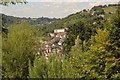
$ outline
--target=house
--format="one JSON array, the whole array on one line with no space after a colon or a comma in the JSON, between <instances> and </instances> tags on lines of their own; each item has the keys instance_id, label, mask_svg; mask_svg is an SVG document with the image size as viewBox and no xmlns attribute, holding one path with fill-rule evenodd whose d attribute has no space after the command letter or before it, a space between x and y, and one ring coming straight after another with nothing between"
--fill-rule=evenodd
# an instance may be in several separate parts
<instances>
[{"instance_id":1,"label":"house","mask_svg":"<svg viewBox=\"0 0 120 80\"><path fill-rule=\"evenodd\" d=\"M101 14L98 16L104 18L105 15Z\"/></svg>"},{"instance_id":2,"label":"house","mask_svg":"<svg viewBox=\"0 0 120 80\"><path fill-rule=\"evenodd\" d=\"M93 25L97 24L97 22L93 22Z\"/></svg>"},{"instance_id":3,"label":"house","mask_svg":"<svg viewBox=\"0 0 120 80\"><path fill-rule=\"evenodd\" d=\"M56 37L65 38L66 34L66 32L59 32L61 33L57 33L56 36Z\"/></svg>"},{"instance_id":4,"label":"house","mask_svg":"<svg viewBox=\"0 0 120 80\"><path fill-rule=\"evenodd\" d=\"M65 29L56 29L55 28L54 33L60 33L65 32Z\"/></svg>"},{"instance_id":5,"label":"house","mask_svg":"<svg viewBox=\"0 0 120 80\"><path fill-rule=\"evenodd\" d=\"M49 33L50 38L51 37L54 37L56 35L53 33Z\"/></svg>"},{"instance_id":6,"label":"house","mask_svg":"<svg viewBox=\"0 0 120 80\"><path fill-rule=\"evenodd\" d=\"M60 39L60 41L58 43L58 45L62 46L65 40L65 38L64 38Z\"/></svg>"}]
</instances>

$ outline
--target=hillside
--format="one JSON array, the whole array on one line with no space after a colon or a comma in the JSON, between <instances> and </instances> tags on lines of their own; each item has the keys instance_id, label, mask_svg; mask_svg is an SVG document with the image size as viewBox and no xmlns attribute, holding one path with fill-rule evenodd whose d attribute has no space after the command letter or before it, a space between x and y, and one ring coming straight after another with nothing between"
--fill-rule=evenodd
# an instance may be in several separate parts
<instances>
[{"instance_id":1,"label":"hillside","mask_svg":"<svg viewBox=\"0 0 120 80\"><path fill-rule=\"evenodd\" d=\"M103 5L95 6L91 9L89 10L85 10L85 9L81 11L74 14L72 14L62 19L56 21L51 24L46 26L45 31L48 32L52 32L54 29L59 28L57 29L61 28L68 27L73 25L80 21L85 22L83 23L88 23L86 25L98 26L96 25L101 22L101 23L107 20L109 16L110 18L115 12L116 14L116 10L119 8L117 8L117 4L111 4L109 5L105 5L101 6ZM97 24L95 25L92 24Z\"/></svg>"},{"instance_id":2,"label":"hillside","mask_svg":"<svg viewBox=\"0 0 120 80\"><path fill-rule=\"evenodd\" d=\"M104 5L94 6L92 9L88 10L83 9L85 10L70 15L66 17L61 19L53 20L53 22L50 22L50 19L46 18L33 19L29 18L30 19L26 18L23 19L15 17L9 16L10 17L4 15L1 21L1 23L3 19L3 25L7 27L7 26L12 24L13 23L18 23L13 25L7 29L3 27L2 28L2 70L3 68L2 74L2 78L5 79L9 79L13 78L17 79L19 78L23 79L36 78L40 79L43 78L50 79L48 78L70 79L74 78L82 80L120 80L120 17L118 13L120 12L120 11L117 4L111 4L109 5ZM45 24L43 25L42 24L45 22ZM30 24L28 23L26 22L30 22ZM38 26L36 29L36 25ZM43 27L39 27L41 26L45 26Z\"/></svg>"},{"instance_id":3,"label":"hillside","mask_svg":"<svg viewBox=\"0 0 120 80\"><path fill-rule=\"evenodd\" d=\"M0 14L2 16L0 18L2 18L2 23L4 27L7 27L14 23L21 23L21 21L26 21L30 23L31 25L40 26L44 26L52 23L57 20L59 19L53 18L42 17L40 18L24 18L26 17L21 18L7 15L3 14Z\"/></svg>"},{"instance_id":4,"label":"hillside","mask_svg":"<svg viewBox=\"0 0 120 80\"><path fill-rule=\"evenodd\" d=\"M94 22L94 24L97 23L95 24L99 23L99 19L101 21L103 21L109 18L109 16L115 13L117 9L117 5L113 4L109 5L107 5L101 6L103 5L93 7L91 10L85 10L85 9L81 11L74 14L69 15L66 17L61 19L51 18L44 17L38 18L21 18L12 16L4 15L6 14L1 14L2 22L3 26L6 27L7 27L14 23L20 23L22 21L26 21L30 22L30 24L40 27L41 30L41 27L39 26L43 26L46 28L42 28L45 32L46 33L53 32L54 29L57 29L67 27L75 24L80 21L84 21L82 22L87 23L85 22L89 23L91 26ZM103 14L104 16L104 20L103 17L100 17L98 16ZM97 22L94 21L98 20L97 21Z\"/></svg>"},{"instance_id":5,"label":"hillside","mask_svg":"<svg viewBox=\"0 0 120 80\"><path fill-rule=\"evenodd\" d=\"M91 37L91 36L96 34L96 29L98 28L102 28L100 29L104 28L105 23L109 21L110 19L111 21L111 17L116 15L116 13L118 9L118 5L116 4L111 4L109 5L103 5L95 6L89 10L85 10L85 9L81 11L74 14L72 14L62 19L56 21L49 25L46 25L46 27L40 28L41 32L42 30L44 34L47 35L47 33L50 33L54 31L54 29L68 28L67 37L72 37L70 38L66 38L65 43L67 45L64 45L64 51L69 52L69 51L72 45L73 46L75 44L75 40L77 36L78 35L79 35L81 40L85 42L89 42L88 41Z\"/></svg>"}]
</instances>

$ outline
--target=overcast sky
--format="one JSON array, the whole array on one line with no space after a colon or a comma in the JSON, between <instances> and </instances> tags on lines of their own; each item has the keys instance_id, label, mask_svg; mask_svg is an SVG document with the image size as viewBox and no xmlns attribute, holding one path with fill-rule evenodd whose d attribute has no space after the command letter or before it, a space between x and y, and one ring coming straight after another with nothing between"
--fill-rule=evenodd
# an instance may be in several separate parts
<instances>
[{"instance_id":1,"label":"overcast sky","mask_svg":"<svg viewBox=\"0 0 120 80\"><path fill-rule=\"evenodd\" d=\"M113 0L115 1L110 0L106 1L108 0L99 0L101 1L93 0L26 0L29 2L26 4L20 4L14 5L4 6L0 6L2 9L1 11L0 9L0 13L3 13L9 15L20 17L29 17L33 18L44 17L55 18L53 17L58 18L62 18L74 13L78 12L84 9L89 9L94 6L96 5L100 5L103 4L101 5L112 3L116 3L120 0Z\"/></svg>"}]
</instances>

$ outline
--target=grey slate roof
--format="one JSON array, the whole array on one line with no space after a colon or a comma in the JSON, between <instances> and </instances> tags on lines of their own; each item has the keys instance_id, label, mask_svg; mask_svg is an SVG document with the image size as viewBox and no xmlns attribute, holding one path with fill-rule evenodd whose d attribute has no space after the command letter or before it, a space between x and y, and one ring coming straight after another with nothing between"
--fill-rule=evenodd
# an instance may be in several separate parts
<instances>
[{"instance_id":1,"label":"grey slate roof","mask_svg":"<svg viewBox=\"0 0 120 80\"><path fill-rule=\"evenodd\" d=\"M59 39L61 40L58 42L63 44L65 40L65 38L61 38L63 39Z\"/></svg>"},{"instance_id":2,"label":"grey slate roof","mask_svg":"<svg viewBox=\"0 0 120 80\"><path fill-rule=\"evenodd\" d=\"M49 45L51 45L59 42L60 38L58 37L56 37L54 38L47 43Z\"/></svg>"}]
</instances>

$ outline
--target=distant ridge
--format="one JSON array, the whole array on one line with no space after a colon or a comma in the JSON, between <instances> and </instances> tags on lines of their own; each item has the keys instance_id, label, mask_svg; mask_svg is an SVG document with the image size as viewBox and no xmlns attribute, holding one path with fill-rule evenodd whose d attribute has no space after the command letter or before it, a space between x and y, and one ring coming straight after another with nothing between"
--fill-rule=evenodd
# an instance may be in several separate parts
<instances>
[{"instance_id":1,"label":"distant ridge","mask_svg":"<svg viewBox=\"0 0 120 80\"><path fill-rule=\"evenodd\" d=\"M35 18L27 18L23 17L23 18L11 16L0 13L0 16L2 20L2 25L5 27L7 27L14 23L19 23L23 21L27 21L28 22L32 25L39 26L44 26L50 24L55 21L59 19L55 18L49 18L45 17Z\"/></svg>"}]
</instances>

